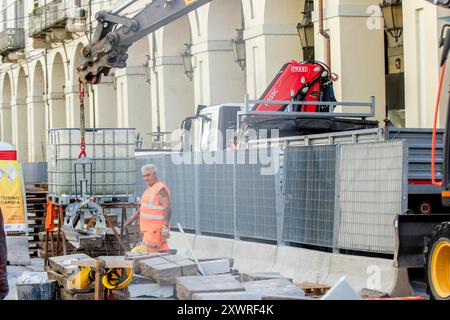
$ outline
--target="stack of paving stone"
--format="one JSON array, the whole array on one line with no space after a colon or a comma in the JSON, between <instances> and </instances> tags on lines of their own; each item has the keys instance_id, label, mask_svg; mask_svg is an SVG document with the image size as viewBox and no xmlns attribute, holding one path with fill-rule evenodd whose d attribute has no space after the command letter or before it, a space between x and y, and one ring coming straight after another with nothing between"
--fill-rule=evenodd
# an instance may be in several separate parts
<instances>
[{"instance_id":1,"label":"stack of paving stone","mask_svg":"<svg viewBox=\"0 0 450 320\"><path fill-rule=\"evenodd\" d=\"M156 298L171 298L170 293L174 292L175 298L179 300L252 300L275 299L308 299L303 291L293 284L292 279L287 278L278 273L253 273L239 274L233 267L233 259L225 258L200 260L199 265L181 255L175 255L156 253L150 257L137 262L140 274L151 282L144 284L135 284L128 286L133 299L138 295Z\"/></svg>"},{"instance_id":2,"label":"stack of paving stone","mask_svg":"<svg viewBox=\"0 0 450 320\"><path fill-rule=\"evenodd\" d=\"M156 299L201 300L264 300L268 299L291 300L311 300L299 286L294 284L291 279L285 277L279 273L273 272L238 273L232 268L233 260L228 258L200 260L198 266L194 261L178 254L164 253L149 253L144 255L138 255L128 254L124 257L115 257L126 261L133 260L134 270L133 280L125 290L121 290L118 295L114 293L116 298L133 300ZM84 265L83 259L93 259L85 254L78 254L67 256L50 258L49 278L57 281L59 286L61 299L70 300L93 300L93 286L85 290L71 290L67 285L67 281L73 273L79 270L77 266Z\"/></svg>"},{"instance_id":3,"label":"stack of paving stone","mask_svg":"<svg viewBox=\"0 0 450 320\"><path fill-rule=\"evenodd\" d=\"M235 276L229 273L223 274L214 274L202 276L195 276L181 277L177 278L176 287L177 299L182 300L264 300L268 299L293 300L306 300L305 292L292 283L292 280L284 277L278 273L265 273L243 274L239 276Z\"/></svg>"},{"instance_id":4,"label":"stack of paving stone","mask_svg":"<svg viewBox=\"0 0 450 320\"><path fill-rule=\"evenodd\" d=\"M130 299L150 299L161 298L170 299L175 296L175 285L178 277L187 276L194 276L198 274L197 266L195 262L187 258L180 255L167 253L151 253L141 257L137 257L135 264L135 276L133 281L128 288L130 295Z\"/></svg>"}]
</instances>

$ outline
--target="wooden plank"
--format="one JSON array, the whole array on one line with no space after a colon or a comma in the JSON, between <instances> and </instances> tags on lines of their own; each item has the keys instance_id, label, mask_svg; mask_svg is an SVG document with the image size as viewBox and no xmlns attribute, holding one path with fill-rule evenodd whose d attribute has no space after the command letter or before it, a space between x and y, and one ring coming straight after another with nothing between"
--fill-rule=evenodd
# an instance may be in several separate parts
<instances>
[{"instance_id":1,"label":"wooden plank","mask_svg":"<svg viewBox=\"0 0 450 320\"><path fill-rule=\"evenodd\" d=\"M169 253L152 252L142 253L136 253L128 252L126 253L125 254L125 259L128 260L133 260L137 261L144 260L151 258L160 257L167 255L169 255Z\"/></svg>"},{"instance_id":2,"label":"wooden plank","mask_svg":"<svg viewBox=\"0 0 450 320\"><path fill-rule=\"evenodd\" d=\"M130 251L130 248L127 247L129 246L123 243L121 238L119 234L118 234L114 225L107 214L105 214L105 219L107 223L116 237L120 244L120 245L124 252Z\"/></svg>"},{"instance_id":3,"label":"wooden plank","mask_svg":"<svg viewBox=\"0 0 450 320\"><path fill-rule=\"evenodd\" d=\"M34 216L32 217L28 216L28 221L30 225L30 221L45 221L46 217L38 217Z\"/></svg>"},{"instance_id":4,"label":"wooden plank","mask_svg":"<svg viewBox=\"0 0 450 320\"><path fill-rule=\"evenodd\" d=\"M134 268L134 261L130 260L125 260L125 256L98 256L97 260L103 260L105 263L105 268ZM72 263L76 266L83 267L90 267L95 268L97 264L96 260L97 259L85 259L87 260L81 260L75 261Z\"/></svg>"},{"instance_id":5,"label":"wooden plank","mask_svg":"<svg viewBox=\"0 0 450 320\"><path fill-rule=\"evenodd\" d=\"M94 301L95 300L103 300L104 288L102 283L102 279L105 273L105 261L100 259L99 258L96 262L95 271L96 269L95 278Z\"/></svg>"},{"instance_id":6,"label":"wooden plank","mask_svg":"<svg viewBox=\"0 0 450 320\"><path fill-rule=\"evenodd\" d=\"M327 291L331 289L331 287L327 285L317 284L313 284L304 283L300 284L296 284L294 285L300 289L304 290L305 294L309 296L320 296L324 295Z\"/></svg>"},{"instance_id":7,"label":"wooden plank","mask_svg":"<svg viewBox=\"0 0 450 320\"><path fill-rule=\"evenodd\" d=\"M49 258L50 267L54 270L66 276L70 275L72 273L78 269L76 265L73 263L79 260L86 260L90 259L95 260L85 254L72 254L74 255L61 256L53 257Z\"/></svg>"},{"instance_id":8,"label":"wooden plank","mask_svg":"<svg viewBox=\"0 0 450 320\"><path fill-rule=\"evenodd\" d=\"M94 298L94 292L84 293L74 293L76 294L71 293L67 290L65 288L61 288L60 291L60 299L63 300L83 300L81 301L93 300Z\"/></svg>"}]
</instances>

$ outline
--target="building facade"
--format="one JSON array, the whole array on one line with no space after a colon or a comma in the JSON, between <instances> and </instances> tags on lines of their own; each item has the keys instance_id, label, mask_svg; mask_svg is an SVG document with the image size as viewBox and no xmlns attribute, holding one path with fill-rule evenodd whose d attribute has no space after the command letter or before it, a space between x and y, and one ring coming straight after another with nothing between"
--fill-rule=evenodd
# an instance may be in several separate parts
<instances>
[{"instance_id":1,"label":"building facade","mask_svg":"<svg viewBox=\"0 0 450 320\"><path fill-rule=\"evenodd\" d=\"M292 59L303 60L303 52L296 25L302 18L306 0L212 0L211 2L140 40L129 48L127 68L115 70L99 84L87 88L86 115L87 127L135 127L146 149L155 147L168 133L177 128L186 116L194 114L198 104L206 105L243 102L246 92L252 98L258 98L282 66ZM336 98L340 101L369 102L372 95L376 98L376 119L382 123L387 116L398 126L427 128L432 126L433 112L439 77L439 56L438 41L443 21L438 18L450 15L450 11L435 6L423 0L402 1L403 24L401 35L395 38L384 30L384 19L377 0L323 0L323 21L319 14L320 0L314 0L311 15L314 26L314 59L329 63L339 79L335 84ZM76 70L78 52L87 44L96 24L94 12L116 8L125 1L111 0L55 0L46 3L42 0L3 0L0 28L0 53L3 57L0 67L0 140L15 145L18 151L19 160L26 162L46 161L47 130L53 128L75 128L79 126L78 76ZM242 30L245 43L245 66L236 63L232 40L238 36L238 30ZM121 13L131 17L149 2L140 0ZM330 38L329 57L326 38L320 32L320 25ZM445 108L441 108L438 125L444 125ZM187 55L190 59L192 70L183 62ZM445 96L440 104L446 105Z\"/></svg>"}]
</instances>

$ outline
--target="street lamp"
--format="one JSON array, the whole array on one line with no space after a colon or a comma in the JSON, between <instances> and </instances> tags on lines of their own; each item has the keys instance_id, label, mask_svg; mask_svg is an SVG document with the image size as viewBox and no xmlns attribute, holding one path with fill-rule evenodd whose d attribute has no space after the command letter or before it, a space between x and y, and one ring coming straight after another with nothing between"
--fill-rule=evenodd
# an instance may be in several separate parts
<instances>
[{"instance_id":1,"label":"street lamp","mask_svg":"<svg viewBox=\"0 0 450 320\"><path fill-rule=\"evenodd\" d=\"M194 72L192 63L192 59L193 55L192 56L191 50L192 44L188 43L185 43L186 48L184 52L183 52L181 56L183 60L184 67L185 73L187 77L190 81L192 81Z\"/></svg>"},{"instance_id":2,"label":"street lamp","mask_svg":"<svg viewBox=\"0 0 450 320\"><path fill-rule=\"evenodd\" d=\"M243 29L236 29L237 33L236 37L232 39L233 49L234 54L235 58L235 62L239 65L242 70L244 70L246 66L246 48L245 41L243 37Z\"/></svg>"},{"instance_id":3,"label":"street lamp","mask_svg":"<svg viewBox=\"0 0 450 320\"><path fill-rule=\"evenodd\" d=\"M313 7L313 0L305 0L305 6L303 14L303 18L297 25L297 30L300 40L305 60L314 60L314 25L312 21L312 14L311 14Z\"/></svg>"},{"instance_id":4,"label":"street lamp","mask_svg":"<svg viewBox=\"0 0 450 320\"><path fill-rule=\"evenodd\" d=\"M398 42L398 39L402 36L403 30L402 0L383 0L383 2L380 6L384 19L385 25L385 29L395 40L395 42Z\"/></svg>"}]
</instances>

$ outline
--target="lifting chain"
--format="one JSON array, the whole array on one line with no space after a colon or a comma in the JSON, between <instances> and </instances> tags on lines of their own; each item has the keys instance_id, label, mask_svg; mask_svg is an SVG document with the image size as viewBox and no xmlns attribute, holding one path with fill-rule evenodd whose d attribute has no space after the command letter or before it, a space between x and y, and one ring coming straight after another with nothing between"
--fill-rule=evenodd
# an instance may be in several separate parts
<instances>
[{"instance_id":1,"label":"lifting chain","mask_svg":"<svg viewBox=\"0 0 450 320\"><path fill-rule=\"evenodd\" d=\"M85 114L84 105L85 89L85 85L80 79L78 86L79 93L80 109L80 139L81 137L80 146L80 152L78 157L79 159L87 157L86 153L85 134Z\"/></svg>"}]
</instances>

